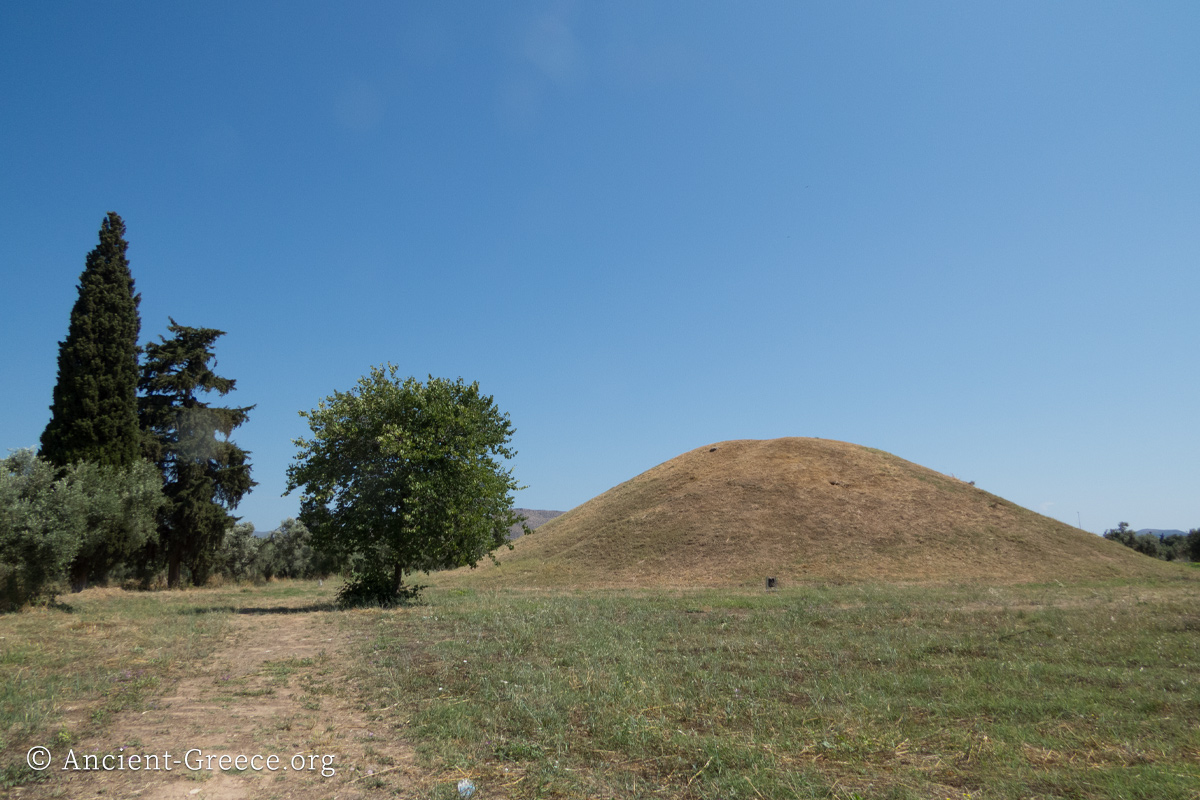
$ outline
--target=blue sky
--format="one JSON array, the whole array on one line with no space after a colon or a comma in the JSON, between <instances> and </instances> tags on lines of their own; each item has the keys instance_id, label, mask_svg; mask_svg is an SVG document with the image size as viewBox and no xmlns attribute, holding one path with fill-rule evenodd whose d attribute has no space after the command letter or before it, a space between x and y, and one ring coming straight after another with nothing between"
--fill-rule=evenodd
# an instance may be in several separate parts
<instances>
[{"instance_id":1,"label":"blue sky","mask_svg":"<svg viewBox=\"0 0 1200 800\"><path fill-rule=\"evenodd\" d=\"M0 316L0 449L35 445L44 426L79 274L107 210L124 216L146 340L158 340L169 320L228 331L216 346L220 373L238 380L233 402L258 406L234 440L251 451L259 485L238 510L262 530L297 512L297 496L280 497L295 438L308 432L298 412L388 360L404 373L476 380L514 420L519 506L567 509L679 453L720 439L820 436L876 447L965 480L1033 509L1098 532L1125 519L1137 527L1200 528L1200 425L1197 421L1200 269L1200 6L1190 3L490 3L10 3L0 6L0 223L3 312Z\"/></svg>"}]
</instances>

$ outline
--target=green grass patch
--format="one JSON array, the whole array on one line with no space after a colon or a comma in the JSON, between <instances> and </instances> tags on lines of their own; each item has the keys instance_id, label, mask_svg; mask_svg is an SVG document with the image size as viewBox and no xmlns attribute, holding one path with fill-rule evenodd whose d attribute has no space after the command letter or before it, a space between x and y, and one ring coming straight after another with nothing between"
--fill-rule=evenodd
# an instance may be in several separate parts
<instances>
[{"instance_id":1,"label":"green grass patch","mask_svg":"<svg viewBox=\"0 0 1200 800\"><path fill-rule=\"evenodd\" d=\"M430 592L428 606L342 618L367 634L356 677L382 721L402 727L436 774L470 774L485 796L536 797L861 798L1155 798L1200 796L1200 584L1185 581L987 588L809 587L762 594L719 592L545 594ZM430 796L449 796L441 785Z\"/></svg>"}]
</instances>

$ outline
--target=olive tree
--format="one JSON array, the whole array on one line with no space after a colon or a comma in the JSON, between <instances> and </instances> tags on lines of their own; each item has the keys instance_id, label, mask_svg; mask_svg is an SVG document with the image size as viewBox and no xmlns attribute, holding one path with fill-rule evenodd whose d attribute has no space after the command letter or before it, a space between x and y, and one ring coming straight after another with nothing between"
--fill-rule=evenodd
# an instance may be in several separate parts
<instances>
[{"instance_id":1,"label":"olive tree","mask_svg":"<svg viewBox=\"0 0 1200 800\"><path fill-rule=\"evenodd\" d=\"M127 563L154 538L156 531L156 514L163 504L162 477L155 465L145 461L137 461L125 468L85 462L76 463L66 470L67 478L79 489L84 502L85 514L79 550L68 571L72 591L77 592L85 588L89 580L106 581L109 570L118 564Z\"/></svg>"},{"instance_id":2,"label":"olive tree","mask_svg":"<svg viewBox=\"0 0 1200 800\"><path fill-rule=\"evenodd\" d=\"M147 462L136 462L127 468L81 461L60 468L26 448L0 461L0 607L12 607L43 596L53 597L68 578L76 592L82 589L91 567L101 575L147 541L155 529L154 514L162 502L159 472Z\"/></svg>"},{"instance_id":3,"label":"olive tree","mask_svg":"<svg viewBox=\"0 0 1200 800\"><path fill-rule=\"evenodd\" d=\"M219 570L228 577L236 581L240 581L257 576L257 568L264 540L256 536L253 522L239 522L226 529L217 562Z\"/></svg>"},{"instance_id":4,"label":"olive tree","mask_svg":"<svg viewBox=\"0 0 1200 800\"><path fill-rule=\"evenodd\" d=\"M499 411L491 397L481 394L478 384L431 377L424 384L413 378L398 379L395 365L373 368L349 392L335 392L310 411L300 413L312 430L311 438L294 440L300 451L288 471L287 493L301 488L301 521L311 530L313 546L353 573L342 602L390 602L402 596L414 596L419 587L405 589L403 574L474 565L507 542L508 529L521 520L513 511L513 492L520 488L502 461L516 455L509 445L513 429L508 415Z\"/></svg>"},{"instance_id":5,"label":"olive tree","mask_svg":"<svg viewBox=\"0 0 1200 800\"><path fill-rule=\"evenodd\" d=\"M311 533L301 521L290 517L283 520L278 528L264 541L261 565L264 577L291 578L296 579L324 577L336 570L336 564L322 554L314 552Z\"/></svg>"},{"instance_id":6,"label":"olive tree","mask_svg":"<svg viewBox=\"0 0 1200 800\"><path fill-rule=\"evenodd\" d=\"M0 462L0 610L10 609L43 595L54 596L65 578L67 568L78 553L85 526L86 503L78 485L68 477L59 477L55 468L50 462L37 457L31 449L16 451Z\"/></svg>"}]
</instances>

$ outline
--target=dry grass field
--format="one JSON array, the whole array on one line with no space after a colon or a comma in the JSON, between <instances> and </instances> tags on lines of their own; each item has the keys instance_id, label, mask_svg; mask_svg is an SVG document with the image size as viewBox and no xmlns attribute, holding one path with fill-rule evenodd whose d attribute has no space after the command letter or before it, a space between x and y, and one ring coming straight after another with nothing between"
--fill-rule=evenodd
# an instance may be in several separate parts
<instances>
[{"instance_id":1,"label":"dry grass field","mask_svg":"<svg viewBox=\"0 0 1200 800\"><path fill-rule=\"evenodd\" d=\"M689 798L709 800L949 800L1198 800L1200 792L1200 579L1183 572L1176 579L992 586L803 585L774 592L738 590L437 591L428 605L357 618L369 633L353 678L384 723L411 740L430 780L418 796L453 800L455 779L470 778L487 798Z\"/></svg>"},{"instance_id":2,"label":"dry grass field","mask_svg":"<svg viewBox=\"0 0 1200 800\"><path fill-rule=\"evenodd\" d=\"M27 800L130 798L194 800L390 797L453 800L459 780L473 781L477 800L496 798L624 798L904 800L1157 800L1200 799L1200 578L1193 569L1173 578L1002 585L805 584L771 592L758 589L531 591L432 590L420 606L341 612L331 607L333 585L298 581L156 594L90 589L63 607L0 616L0 795ZM69 752L116 758L170 752L176 759L192 748L214 755L281 756L277 767L184 763L166 771L62 769ZM35 773L23 761L34 746L50 748L53 768Z\"/></svg>"}]
</instances>

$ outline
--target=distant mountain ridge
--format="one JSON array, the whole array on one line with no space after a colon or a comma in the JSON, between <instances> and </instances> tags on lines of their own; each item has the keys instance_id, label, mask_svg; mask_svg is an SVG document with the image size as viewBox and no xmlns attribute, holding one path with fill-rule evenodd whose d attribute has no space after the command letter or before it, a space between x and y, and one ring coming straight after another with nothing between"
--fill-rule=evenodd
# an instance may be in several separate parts
<instances>
[{"instance_id":1,"label":"distant mountain ridge","mask_svg":"<svg viewBox=\"0 0 1200 800\"><path fill-rule=\"evenodd\" d=\"M1186 536L1189 532L1176 529L1159 529L1147 528L1145 529L1140 529L1135 532L1138 534L1149 533L1161 537L1165 536L1178 535Z\"/></svg>"},{"instance_id":2,"label":"distant mountain ridge","mask_svg":"<svg viewBox=\"0 0 1200 800\"><path fill-rule=\"evenodd\" d=\"M538 510L517 508L513 511L519 516L523 517L525 524L533 530L565 512L554 510ZM509 540L516 539L523 535L521 524L510 527Z\"/></svg>"}]
</instances>

